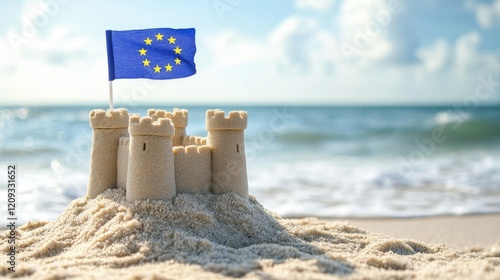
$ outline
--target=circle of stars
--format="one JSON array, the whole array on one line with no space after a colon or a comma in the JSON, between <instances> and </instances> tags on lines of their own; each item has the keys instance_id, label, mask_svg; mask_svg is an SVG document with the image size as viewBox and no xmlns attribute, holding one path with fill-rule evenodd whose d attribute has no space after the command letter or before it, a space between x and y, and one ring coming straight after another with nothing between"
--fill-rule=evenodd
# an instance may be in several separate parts
<instances>
[{"instance_id":1,"label":"circle of stars","mask_svg":"<svg viewBox=\"0 0 500 280\"><path fill-rule=\"evenodd\" d=\"M181 58L180 60L177 56L174 60L175 64L173 65L172 65L168 62L167 65L161 66L157 64L153 67L154 73L161 73L162 68L165 68L165 72L172 72L174 65L181 65ZM177 39L172 36L170 36L167 40L169 45L174 45L176 44L176 40ZM138 51L141 57L142 56L146 56L148 51L148 50L143 47L139 50ZM173 50L175 55L181 55L182 49L177 45ZM151 61L146 58L142 61L144 67L151 67ZM152 45L152 44L154 40L149 37L142 41L144 41L147 48L148 45ZM159 33L153 36L157 37L156 38L156 41L163 41L164 34Z\"/></svg>"}]
</instances>

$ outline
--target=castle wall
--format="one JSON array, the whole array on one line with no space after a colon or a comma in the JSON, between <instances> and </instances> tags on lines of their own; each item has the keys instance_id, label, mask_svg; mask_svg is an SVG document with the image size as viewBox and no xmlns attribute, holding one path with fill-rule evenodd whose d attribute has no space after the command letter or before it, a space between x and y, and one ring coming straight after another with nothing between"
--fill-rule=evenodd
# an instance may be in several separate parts
<instances>
[{"instance_id":1,"label":"castle wall","mask_svg":"<svg viewBox=\"0 0 500 280\"><path fill-rule=\"evenodd\" d=\"M148 116L152 118L154 122L155 121L161 118L166 118L170 119L175 129L175 133L172 138L173 146L182 146L182 141L186 134L186 128L188 124L188 111L184 109L174 108L172 112L169 112L165 110L149 109L148 112Z\"/></svg>"},{"instance_id":2,"label":"castle wall","mask_svg":"<svg viewBox=\"0 0 500 280\"><path fill-rule=\"evenodd\" d=\"M146 117L142 118L134 116L130 118L129 130L130 134L129 155L126 190L126 197L128 201L151 199L162 200L167 200L173 198L176 192L172 138L174 134L174 127L169 119L161 118L154 122L151 117Z\"/></svg>"},{"instance_id":3,"label":"castle wall","mask_svg":"<svg viewBox=\"0 0 500 280\"><path fill-rule=\"evenodd\" d=\"M202 146L197 146L191 145L184 147L174 147L173 149L175 166L175 173L176 189L178 193L196 193L205 194L210 192L211 184L211 147L206 145Z\"/></svg>"},{"instance_id":4,"label":"castle wall","mask_svg":"<svg viewBox=\"0 0 500 280\"><path fill-rule=\"evenodd\" d=\"M117 109L113 110L92 110L89 115L90 125L93 130L90 163L90 168L89 183L87 189L87 198L94 198L109 188L116 188L117 184L117 154L119 138L128 135L128 121L129 117L126 109Z\"/></svg>"},{"instance_id":5,"label":"castle wall","mask_svg":"<svg viewBox=\"0 0 500 280\"><path fill-rule=\"evenodd\" d=\"M125 190L126 189L127 177L128 161L129 153L129 146L130 138L128 137L121 137L119 140L118 148L117 163L117 187Z\"/></svg>"},{"instance_id":6,"label":"castle wall","mask_svg":"<svg viewBox=\"0 0 500 280\"><path fill-rule=\"evenodd\" d=\"M181 144L183 146L191 146L189 145L201 146L206 145L206 137L190 136L184 136Z\"/></svg>"},{"instance_id":7,"label":"castle wall","mask_svg":"<svg viewBox=\"0 0 500 280\"><path fill-rule=\"evenodd\" d=\"M246 160L244 142L244 130L247 126L247 113L243 111L231 111L226 118L224 111L216 110L207 110L206 127L208 131L207 144L212 147L212 155L211 159L212 171L212 191L216 194L221 194L229 192L235 193L244 198L248 198L248 186Z\"/></svg>"}]
</instances>

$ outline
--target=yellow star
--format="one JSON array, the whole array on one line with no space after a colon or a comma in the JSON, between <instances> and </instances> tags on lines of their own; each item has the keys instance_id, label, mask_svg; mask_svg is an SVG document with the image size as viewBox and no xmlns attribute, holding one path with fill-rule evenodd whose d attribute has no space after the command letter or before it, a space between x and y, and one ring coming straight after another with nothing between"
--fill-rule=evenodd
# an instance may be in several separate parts
<instances>
[{"instance_id":1,"label":"yellow star","mask_svg":"<svg viewBox=\"0 0 500 280\"><path fill-rule=\"evenodd\" d=\"M175 38L171 36L170 37L169 39L168 37L169 44L175 44L176 38Z\"/></svg>"},{"instance_id":2,"label":"yellow star","mask_svg":"<svg viewBox=\"0 0 500 280\"><path fill-rule=\"evenodd\" d=\"M147 44L145 45L151 45L152 40L148 37L146 37L148 38L143 41Z\"/></svg>"},{"instance_id":3,"label":"yellow star","mask_svg":"<svg viewBox=\"0 0 500 280\"><path fill-rule=\"evenodd\" d=\"M163 40L163 36L165 35L158 33L159 34L155 35L158 42L158 40Z\"/></svg>"},{"instance_id":4,"label":"yellow star","mask_svg":"<svg viewBox=\"0 0 500 280\"><path fill-rule=\"evenodd\" d=\"M148 66L149 66L150 61L146 58L144 61L142 61L145 67Z\"/></svg>"},{"instance_id":5,"label":"yellow star","mask_svg":"<svg viewBox=\"0 0 500 280\"><path fill-rule=\"evenodd\" d=\"M160 65L157 65L153 68L155 73L160 73L161 67L158 66Z\"/></svg>"},{"instance_id":6,"label":"yellow star","mask_svg":"<svg viewBox=\"0 0 500 280\"><path fill-rule=\"evenodd\" d=\"M141 56L144 55L145 56L147 51L147 49L146 51L143 47L141 50L139 50Z\"/></svg>"},{"instance_id":7,"label":"yellow star","mask_svg":"<svg viewBox=\"0 0 500 280\"><path fill-rule=\"evenodd\" d=\"M177 58L173 61L175 61L176 65L180 65L181 64L181 60L178 58Z\"/></svg>"},{"instance_id":8,"label":"yellow star","mask_svg":"<svg viewBox=\"0 0 500 280\"><path fill-rule=\"evenodd\" d=\"M168 64L164 67L166 68L166 72L172 71L172 66L169 64Z\"/></svg>"},{"instance_id":9,"label":"yellow star","mask_svg":"<svg viewBox=\"0 0 500 280\"><path fill-rule=\"evenodd\" d=\"M181 54L182 49L180 49L177 45L176 48L174 50L175 54Z\"/></svg>"}]
</instances>

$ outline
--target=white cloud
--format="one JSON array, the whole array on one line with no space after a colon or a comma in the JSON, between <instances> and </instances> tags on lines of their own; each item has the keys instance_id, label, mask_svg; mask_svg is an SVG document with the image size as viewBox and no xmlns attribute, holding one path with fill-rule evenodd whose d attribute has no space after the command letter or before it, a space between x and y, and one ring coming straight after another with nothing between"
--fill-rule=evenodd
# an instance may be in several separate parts
<instances>
[{"instance_id":1,"label":"white cloud","mask_svg":"<svg viewBox=\"0 0 500 280\"><path fill-rule=\"evenodd\" d=\"M333 7L336 1L334 0L295 0L294 4L296 8L301 9L309 9L317 11L324 11L328 10Z\"/></svg>"},{"instance_id":2,"label":"white cloud","mask_svg":"<svg viewBox=\"0 0 500 280\"><path fill-rule=\"evenodd\" d=\"M66 26L57 26L51 30L47 36L41 36L33 40L23 51L24 56L32 57L36 55L39 59L42 58L50 64L58 64L63 65L73 59L81 60L83 61L90 55L97 53L96 45L91 43L88 39L81 37L78 33L78 28Z\"/></svg>"},{"instance_id":3,"label":"white cloud","mask_svg":"<svg viewBox=\"0 0 500 280\"><path fill-rule=\"evenodd\" d=\"M246 65L259 63L267 65L266 69L274 70L281 75L289 76L302 75L308 76L317 74L330 75L334 69L335 61L344 59L338 51L338 42L334 34L329 30L321 26L320 22L314 18L295 15L286 18L271 31L263 40L257 41L251 38L246 38L242 35L231 31L224 31L218 34L203 38L203 42L210 48L213 68L237 67L239 65Z\"/></svg>"},{"instance_id":4,"label":"white cloud","mask_svg":"<svg viewBox=\"0 0 500 280\"><path fill-rule=\"evenodd\" d=\"M417 41L412 28L404 14L409 12L406 2L377 0L373 1L353 0L346 0L341 3L333 25L326 23L317 17L310 17L303 15L292 15L281 22L271 33L270 45L277 50L274 53L277 58L278 64L283 73L309 74L314 73L330 73L340 65L350 64L351 66L366 69L377 67L386 64L404 64L417 62L416 55Z\"/></svg>"},{"instance_id":5,"label":"white cloud","mask_svg":"<svg viewBox=\"0 0 500 280\"><path fill-rule=\"evenodd\" d=\"M365 24L369 21L373 20L372 13L386 9L386 1L382 0L365 1L361 0L346 0L341 3L340 9L340 17L339 22L344 26L360 26Z\"/></svg>"},{"instance_id":6,"label":"white cloud","mask_svg":"<svg viewBox=\"0 0 500 280\"><path fill-rule=\"evenodd\" d=\"M407 2L394 0L395 1L373 0L375 1L352 0L345 0L340 7L340 11L337 22L340 28L339 31L341 44L340 49L343 53L347 61L351 63L358 63L366 67L371 67L383 64L404 64L416 62L415 53L417 42L413 26L406 15L410 10Z\"/></svg>"},{"instance_id":7,"label":"white cloud","mask_svg":"<svg viewBox=\"0 0 500 280\"><path fill-rule=\"evenodd\" d=\"M500 0L495 0L490 4L478 3L472 0L470 0L466 3L466 7L474 11L479 25L484 28L491 28L496 24L500 24Z\"/></svg>"},{"instance_id":8,"label":"white cloud","mask_svg":"<svg viewBox=\"0 0 500 280\"><path fill-rule=\"evenodd\" d=\"M481 37L479 33L473 32L464 34L455 41L451 42L443 38L437 38L432 44L420 47L410 25L397 30L400 26L410 24L407 20L394 17L390 19L384 31L378 36L374 36L365 48L360 48L354 60L348 62L342 54L339 47L345 36L356 34L357 27L347 26L347 22L363 23L367 19L371 21L386 15L384 3L381 1L370 9L375 13L370 13L356 5L345 8L350 13L338 16L341 23L337 29L315 17L298 14L287 17L270 32L267 41L260 42L257 48L253 40L237 33L225 34L216 37L227 43L218 45L219 50L216 57L232 52L230 46L235 46L242 51L237 57L248 51L253 59L230 59L235 63L230 66L234 69L239 65L247 65L252 61L260 61L267 68L278 66L282 71L269 75L261 73L255 76L256 82L241 91L242 95L248 94L269 100L286 100L286 102L333 102L337 104L355 102L378 104L433 101L446 102L453 102L462 100L473 92L479 73L497 73L500 68L500 59L498 55L477 50ZM250 54L252 49L268 49L270 56L264 57ZM413 63L404 63L404 57L414 57ZM244 75L244 70L238 70L240 75ZM275 93L273 97L265 93ZM398 28L391 28L393 24Z\"/></svg>"},{"instance_id":9,"label":"white cloud","mask_svg":"<svg viewBox=\"0 0 500 280\"><path fill-rule=\"evenodd\" d=\"M443 39L438 39L434 44L426 48L422 48L417 51L417 56L422 62L424 69L430 72L434 72L441 71L445 69L449 66L452 51L451 47L447 41Z\"/></svg>"},{"instance_id":10,"label":"white cloud","mask_svg":"<svg viewBox=\"0 0 500 280\"><path fill-rule=\"evenodd\" d=\"M4 86L9 89L9 98L3 101L9 103L45 103L75 100L84 100L96 91L96 75L101 74L104 80L107 75L105 65L101 65L102 71L96 71L95 64L99 57L96 43L79 36L77 28L68 26L55 26L42 35L31 38L21 50L16 52L7 37L0 40L0 52L7 53L0 63L0 71L3 75L8 77L4 82Z\"/></svg>"},{"instance_id":11,"label":"white cloud","mask_svg":"<svg viewBox=\"0 0 500 280\"><path fill-rule=\"evenodd\" d=\"M480 55L476 51L477 46L480 41L480 36L477 32L473 32L461 36L457 41L455 47L455 53L454 62L458 73L463 74L470 70L474 70L481 66L481 59Z\"/></svg>"},{"instance_id":12,"label":"white cloud","mask_svg":"<svg viewBox=\"0 0 500 280\"><path fill-rule=\"evenodd\" d=\"M202 38L205 45L211 49L213 58L214 65L217 67L228 67L240 64L242 64L258 60L266 59L269 55L269 51L264 43L249 39L243 37L234 32L228 31L224 31L216 35Z\"/></svg>"},{"instance_id":13,"label":"white cloud","mask_svg":"<svg viewBox=\"0 0 500 280\"><path fill-rule=\"evenodd\" d=\"M484 52L477 51L481 40L481 35L477 32L471 32L461 35L454 43L450 43L443 38L439 38L430 46L421 48L417 51L417 55L421 61L423 69L429 73L449 71L459 77L467 77L471 74L476 74L482 72L494 72L500 70L500 57L494 53Z\"/></svg>"},{"instance_id":14,"label":"white cloud","mask_svg":"<svg viewBox=\"0 0 500 280\"><path fill-rule=\"evenodd\" d=\"M282 73L307 73L311 68L311 53L315 52L316 47L312 42L312 38L318 27L318 23L316 20L297 16L291 16L286 19L271 32L269 44L273 50L278 68Z\"/></svg>"},{"instance_id":15,"label":"white cloud","mask_svg":"<svg viewBox=\"0 0 500 280\"><path fill-rule=\"evenodd\" d=\"M480 50L481 34L476 32L466 33L455 40L425 37L433 43L422 47L413 30L413 23L407 13L416 11L405 6L397 13L389 12L390 1L376 1L346 0L338 3L339 12L324 13L325 9L310 1L295 1L302 7L261 35L247 35L233 26L227 30L217 29L214 34L200 33L197 56L198 74L190 78L157 83L146 80L121 80L115 83L115 99L119 106L131 106L141 102L167 102L171 103L206 102L220 102L333 103L344 103L355 102L381 104L390 102L457 101L473 91L478 73L500 73L500 59L497 53ZM0 74L5 78L0 87L10 93L9 97L1 96L1 103L14 98L19 104L28 100L34 102L107 102L107 68L103 42L97 43L71 32L69 26L51 26L46 28L26 45L21 52L16 54L6 38L0 38L0 53L8 53L0 61ZM340 51L342 43L349 43L357 49L349 62ZM368 37L366 44L358 48L355 41L357 35ZM376 26L380 26L380 32L375 32ZM155 87L144 86L153 82ZM136 88L146 89L144 94ZM408 1L400 0L402 5Z\"/></svg>"}]
</instances>

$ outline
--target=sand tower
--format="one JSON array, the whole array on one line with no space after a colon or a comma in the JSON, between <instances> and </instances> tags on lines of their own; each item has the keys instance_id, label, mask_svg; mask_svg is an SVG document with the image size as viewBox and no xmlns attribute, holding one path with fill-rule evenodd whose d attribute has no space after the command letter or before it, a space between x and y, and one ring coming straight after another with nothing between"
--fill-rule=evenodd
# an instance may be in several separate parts
<instances>
[{"instance_id":1,"label":"sand tower","mask_svg":"<svg viewBox=\"0 0 500 280\"><path fill-rule=\"evenodd\" d=\"M148 109L148 116L152 118L155 121L161 118L166 118L170 119L173 124L175 128L175 133L172 139L173 146L181 146L183 138L186 136L186 129L188 122L188 111L184 109L173 108L173 112L169 112L164 110Z\"/></svg>"},{"instance_id":2,"label":"sand tower","mask_svg":"<svg viewBox=\"0 0 500 280\"><path fill-rule=\"evenodd\" d=\"M93 130L91 154L89 184L87 190L87 198L94 198L109 188L115 188L117 185L117 153L119 138L128 135L128 121L129 117L126 109L107 110L107 111L97 109L91 111L89 117L90 121L90 125Z\"/></svg>"},{"instance_id":3,"label":"sand tower","mask_svg":"<svg viewBox=\"0 0 500 280\"><path fill-rule=\"evenodd\" d=\"M248 198L248 187L246 161L244 143L244 130L247 126L247 113L243 111L231 111L226 118L224 111L219 110L208 110L206 116L206 129L208 130L207 145L212 146L212 191L217 194L232 192L237 194L244 198Z\"/></svg>"},{"instance_id":4,"label":"sand tower","mask_svg":"<svg viewBox=\"0 0 500 280\"><path fill-rule=\"evenodd\" d=\"M126 197L128 201L151 199L164 200L170 199L174 197L176 193L172 139L175 131L170 119L160 118L155 122L151 117L142 117L137 116L130 116L129 129L130 136L129 149L129 158L126 189Z\"/></svg>"},{"instance_id":5,"label":"sand tower","mask_svg":"<svg viewBox=\"0 0 500 280\"><path fill-rule=\"evenodd\" d=\"M118 188L126 190L127 176L128 166L129 148L129 144L130 138L128 137L120 137L118 146L117 163L117 186Z\"/></svg>"}]
</instances>

